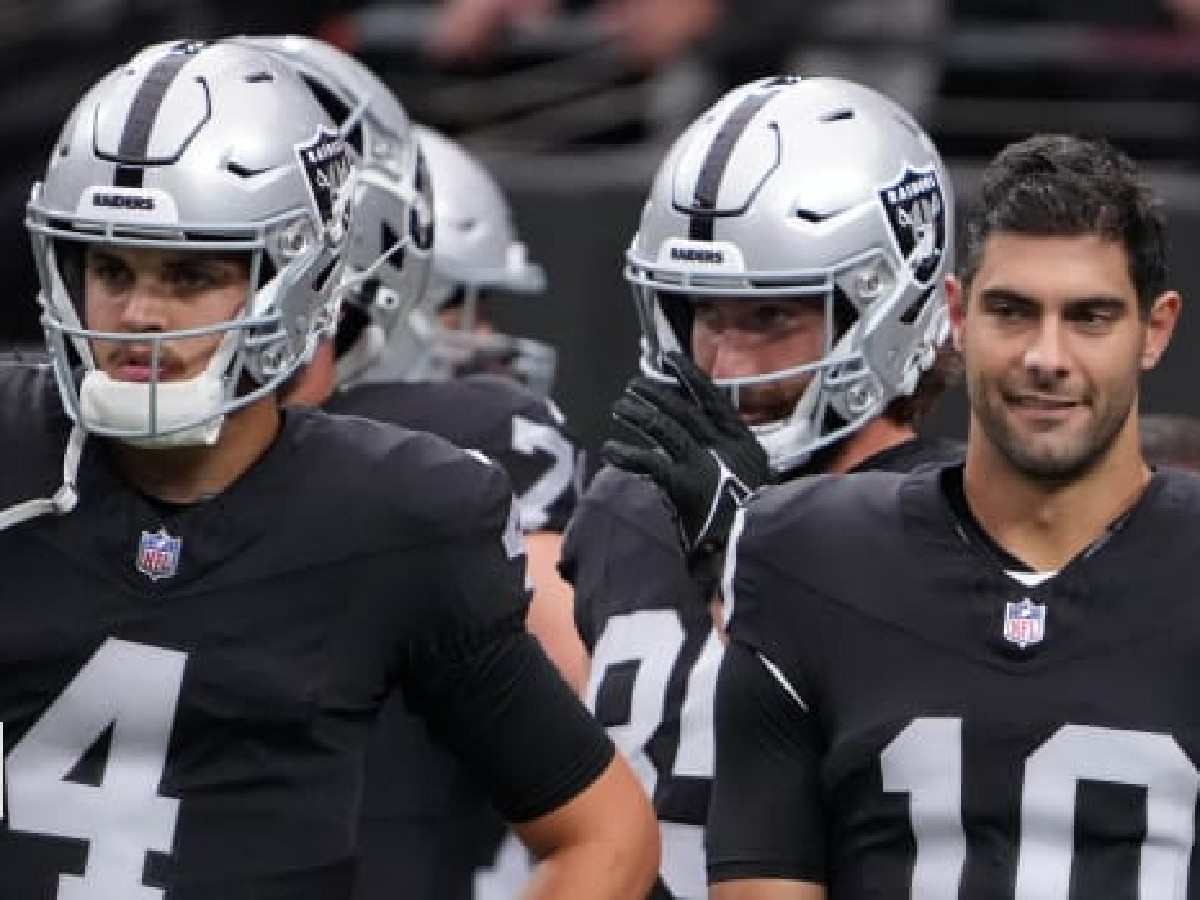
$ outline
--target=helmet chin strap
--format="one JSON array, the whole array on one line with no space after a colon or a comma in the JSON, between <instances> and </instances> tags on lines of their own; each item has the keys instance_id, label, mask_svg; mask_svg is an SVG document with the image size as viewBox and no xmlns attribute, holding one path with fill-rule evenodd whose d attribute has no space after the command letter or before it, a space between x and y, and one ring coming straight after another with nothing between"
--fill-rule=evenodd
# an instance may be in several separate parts
<instances>
[{"instance_id":1,"label":"helmet chin strap","mask_svg":"<svg viewBox=\"0 0 1200 900\"><path fill-rule=\"evenodd\" d=\"M847 435L826 440L822 433L823 421L828 404L824 402L824 369L818 369L813 374L790 415L779 421L750 427L767 454L771 470L777 474L782 474L807 464L817 450ZM851 345L855 326L848 329L836 342L828 355L834 356Z\"/></svg>"},{"instance_id":2,"label":"helmet chin strap","mask_svg":"<svg viewBox=\"0 0 1200 900\"><path fill-rule=\"evenodd\" d=\"M0 532L34 518L44 515L62 515L71 512L77 504L79 499L76 484L77 476L86 434L83 428L75 423L70 433L63 460L63 483L51 497L32 499L14 505L0 511Z\"/></svg>"},{"instance_id":3,"label":"helmet chin strap","mask_svg":"<svg viewBox=\"0 0 1200 900\"><path fill-rule=\"evenodd\" d=\"M749 427L767 454L771 470L778 475L806 464L812 455L812 450L797 450L813 443L817 436L813 421L819 390L813 390L816 381L815 377L798 401L793 413L784 420Z\"/></svg>"},{"instance_id":4,"label":"helmet chin strap","mask_svg":"<svg viewBox=\"0 0 1200 900\"><path fill-rule=\"evenodd\" d=\"M131 445L150 448L163 448L187 446L211 446L218 440L224 417L220 409L224 391L220 379L206 371L194 378L184 381L159 383L155 388L153 433L151 433L151 397L149 384L115 380L100 370L91 370L83 379L80 394L81 418L92 431L98 427L115 432L140 432L132 435L114 434L115 438Z\"/></svg>"},{"instance_id":5,"label":"helmet chin strap","mask_svg":"<svg viewBox=\"0 0 1200 900\"><path fill-rule=\"evenodd\" d=\"M224 374L236 350L238 339L236 332L230 331L225 337L204 370L193 379L155 383L153 394L149 382L116 381L100 369L91 369L83 377L80 392L80 423L85 430L106 434L133 446L162 449L189 446L211 446L217 442L224 420L223 404L225 391Z\"/></svg>"}]
</instances>

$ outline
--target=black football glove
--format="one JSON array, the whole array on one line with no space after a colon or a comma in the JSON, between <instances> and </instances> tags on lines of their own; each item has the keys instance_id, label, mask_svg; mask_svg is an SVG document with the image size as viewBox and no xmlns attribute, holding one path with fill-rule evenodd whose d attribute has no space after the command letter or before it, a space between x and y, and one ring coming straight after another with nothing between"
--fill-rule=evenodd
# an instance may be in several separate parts
<instances>
[{"instance_id":1,"label":"black football glove","mask_svg":"<svg viewBox=\"0 0 1200 900\"><path fill-rule=\"evenodd\" d=\"M685 552L692 562L724 549L738 506L771 476L767 455L749 429L740 421L735 410L710 380L683 353L668 354L666 364L683 389L660 383L641 375L632 378L613 408L613 418L642 437L648 448L609 440L602 449L603 457L620 469L650 477L668 497L675 509Z\"/></svg>"}]
</instances>

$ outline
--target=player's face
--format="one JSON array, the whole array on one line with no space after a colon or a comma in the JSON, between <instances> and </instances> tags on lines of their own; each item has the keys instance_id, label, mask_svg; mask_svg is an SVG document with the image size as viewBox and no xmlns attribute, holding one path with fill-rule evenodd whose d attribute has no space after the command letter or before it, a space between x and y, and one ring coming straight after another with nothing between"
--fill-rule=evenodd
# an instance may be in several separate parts
<instances>
[{"instance_id":1,"label":"player's face","mask_svg":"<svg viewBox=\"0 0 1200 900\"><path fill-rule=\"evenodd\" d=\"M84 319L89 330L150 335L161 332L202 327L237 318L247 298L249 267L244 257L202 252L89 245L84 257ZM191 379L203 371L226 332L216 333L161 343L157 380L170 381ZM152 379L152 343L92 340L97 367L116 380L142 382Z\"/></svg>"},{"instance_id":2,"label":"player's face","mask_svg":"<svg viewBox=\"0 0 1200 900\"><path fill-rule=\"evenodd\" d=\"M742 298L693 299L692 354L698 367L714 380L766 374L814 362L823 355L825 341L825 306L822 300L779 298L752 300ZM777 421L790 415L812 376L805 374L787 380L739 389L738 411L745 424L754 425Z\"/></svg>"},{"instance_id":3,"label":"player's face","mask_svg":"<svg viewBox=\"0 0 1200 900\"><path fill-rule=\"evenodd\" d=\"M1139 373L1147 352L1147 322L1140 318L1124 244L1097 236L1045 237L1000 232L985 241L980 266L964 299L956 285L951 291L955 339L963 352L972 414L984 437L1019 471L1038 480L1070 481L1093 468L1104 456L1128 422L1136 400Z\"/></svg>"}]
</instances>

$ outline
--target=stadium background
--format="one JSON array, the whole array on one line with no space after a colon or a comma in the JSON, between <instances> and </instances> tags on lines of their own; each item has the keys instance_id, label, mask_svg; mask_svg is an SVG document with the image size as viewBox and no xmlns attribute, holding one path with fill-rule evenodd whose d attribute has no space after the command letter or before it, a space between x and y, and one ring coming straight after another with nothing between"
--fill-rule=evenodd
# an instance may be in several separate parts
<instances>
[{"instance_id":1,"label":"stadium background","mask_svg":"<svg viewBox=\"0 0 1200 900\"><path fill-rule=\"evenodd\" d=\"M551 21L504 34L487 52L449 62L432 58L428 48L436 2L318 2L282 4L253 0L0 0L0 106L5 164L0 170L0 276L8 289L0 322L0 346L38 343L34 270L22 224L24 202L73 100L98 76L147 42L176 37L210 37L237 32L318 34L356 52L389 82L414 117L456 135L488 163L512 199L521 236L549 273L549 294L496 306L497 323L508 330L548 340L560 351L555 395L585 448L596 449L607 432L607 409L637 362L637 325L620 267L652 174L671 137L727 85L779 71L843 75L874 84L912 109L931 132L950 165L960 199L971 193L982 163L1006 142L1043 129L1103 135L1136 156L1165 202L1172 231L1172 284L1185 293L1185 312L1173 348L1146 382L1142 408L1155 412L1200 413L1194 386L1200 383L1200 318L1189 305L1200 285L1200 2L1196 0L1089 0L726 0L715 25L684 52L650 66L631 63L631 49L597 28L594 4L568 1ZM965 428L965 401L956 391L927 425L938 433L962 435Z\"/></svg>"}]
</instances>

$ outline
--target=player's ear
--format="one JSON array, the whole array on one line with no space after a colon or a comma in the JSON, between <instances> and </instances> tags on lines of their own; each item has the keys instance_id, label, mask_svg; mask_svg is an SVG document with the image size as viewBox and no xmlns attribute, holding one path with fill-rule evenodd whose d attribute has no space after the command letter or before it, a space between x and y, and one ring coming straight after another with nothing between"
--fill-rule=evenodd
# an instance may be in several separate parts
<instances>
[{"instance_id":1,"label":"player's ear","mask_svg":"<svg viewBox=\"0 0 1200 900\"><path fill-rule=\"evenodd\" d=\"M962 334L966 312L966 293L963 283L956 275L950 274L945 277L945 293L947 301L948 320L950 325L952 345L957 352L961 353L963 348Z\"/></svg>"},{"instance_id":2,"label":"player's ear","mask_svg":"<svg viewBox=\"0 0 1200 900\"><path fill-rule=\"evenodd\" d=\"M1182 307L1182 298L1178 292L1173 290L1164 292L1155 298L1146 317L1146 321L1140 365L1141 369L1146 372L1154 368L1169 344Z\"/></svg>"}]
</instances>

